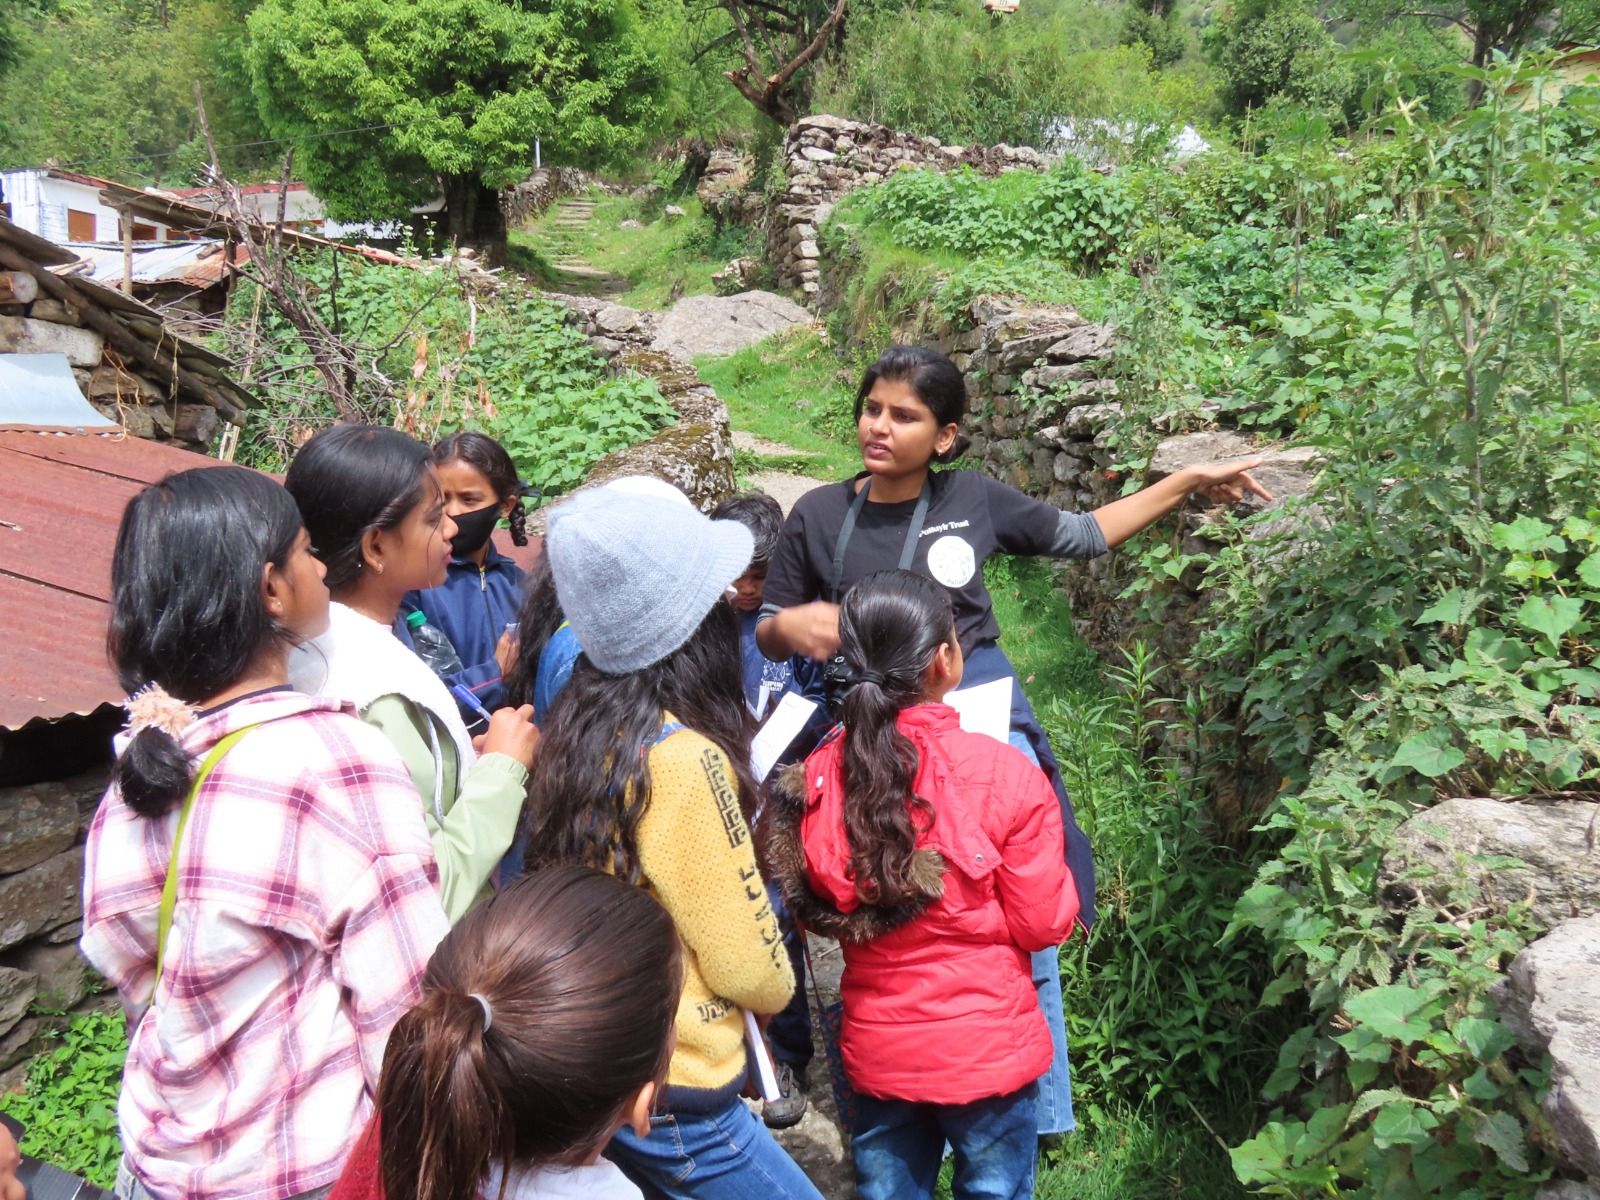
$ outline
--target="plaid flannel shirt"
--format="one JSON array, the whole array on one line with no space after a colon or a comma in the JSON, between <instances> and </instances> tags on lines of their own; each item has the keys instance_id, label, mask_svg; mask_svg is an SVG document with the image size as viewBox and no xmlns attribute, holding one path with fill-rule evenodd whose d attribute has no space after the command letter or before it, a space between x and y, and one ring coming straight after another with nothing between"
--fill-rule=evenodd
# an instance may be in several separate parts
<instances>
[{"instance_id":1,"label":"plaid flannel shirt","mask_svg":"<svg viewBox=\"0 0 1600 1200\"><path fill-rule=\"evenodd\" d=\"M223 735L256 724L216 765L197 797L183 839L177 898L162 976L152 998L158 909L177 822L177 810L156 821L139 818L111 787L91 826L87 847L82 952L117 988L130 1013L144 1012L133 1025L118 1112L123 1144L134 1172L160 1200L286 1200L332 1183L370 1112L386 1040L393 1023L419 998L421 974L446 927L433 856L414 786L388 741L333 700L276 691L245 699L191 725L181 740L197 762Z\"/></svg>"}]
</instances>

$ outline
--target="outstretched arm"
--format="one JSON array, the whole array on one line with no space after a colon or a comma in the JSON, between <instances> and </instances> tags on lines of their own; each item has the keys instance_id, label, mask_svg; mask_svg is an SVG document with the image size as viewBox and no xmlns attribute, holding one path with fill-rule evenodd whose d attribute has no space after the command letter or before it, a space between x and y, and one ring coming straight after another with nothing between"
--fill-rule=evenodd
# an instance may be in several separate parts
<instances>
[{"instance_id":1,"label":"outstretched arm","mask_svg":"<svg viewBox=\"0 0 1600 1200\"><path fill-rule=\"evenodd\" d=\"M1216 503L1233 503L1250 493L1270 502L1274 497L1248 473L1261 463L1257 458L1185 468L1138 492L1098 508L1092 514L1103 534L1108 548L1116 547L1178 507L1189 493L1197 491Z\"/></svg>"}]
</instances>

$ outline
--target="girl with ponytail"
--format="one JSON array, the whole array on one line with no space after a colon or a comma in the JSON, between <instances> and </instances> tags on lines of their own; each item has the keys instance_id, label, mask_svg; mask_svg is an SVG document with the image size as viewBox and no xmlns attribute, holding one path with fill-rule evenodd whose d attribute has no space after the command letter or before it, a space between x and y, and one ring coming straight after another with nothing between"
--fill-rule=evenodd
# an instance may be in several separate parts
<instances>
[{"instance_id":1,"label":"girl with ponytail","mask_svg":"<svg viewBox=\"0 0 1600 1200\"><path fill-rule=\"evenodd\" d=\"M1064 858L1061 813L1045 776L1016 747L964 730L944 698L962 680L964 660L946 588L920 574L898 570L870 574L846 594L839 618L841 653L853 678L841 704L841 726L807 761L781 776L770 801L768 864L797 923L840 940L844 955L840 1046L848 1081L859 1097L851 1134L859 1193L866 1200L932 1196L946 1140L954 1148L953 1196L1024 1197L1033 1195L1038 1080L1052 1064L1052 1040L1031 982L1030 954L1064 939L1078 915L1077 893Z\"/></svg>"},{"instance_id":2,"label":"girl with ponytail","mask_svg":"<svg viewBox=\"0 0 1600 1200\"><path fill-rule=\"evenodd\" d=\"M561 866L522 878L471 910L440 944L426 972L421 1002L395 1025L385 1056L376 1124L363 1139L329 1200L554 1200L589 1196L637 1200L641 1193L601 1152L619 1127L648 1132L652 1105L666 1075L683 963L671 917L643 891L594 870Z\"/></svg>"},{"instance_id":3,"label":"girl with ponytail","mask_svg":"<svg viewBox=\"0 0 1600 1200\"><path fill-rule=\"evenodd\" d=\"M409 775L386 739L334 701L297 694L288 687L287 654L328 627L329 595L295 503L282 487L258 472L221 465L178 473L138 494L123 514L114 553L109 653L130 699L114 780L91 825L85 853L83 953L116 988L129 1017L129 1046L118 1109L124 1154L116 1189L119 1200L171 1200L199 1196L286 1200L324 1191L337 1176L348 1150L348 1128L368 1118L388 1029L415 1000L426 958L446 928L429 841Z\"/></svg>"},{"instance_id":4,"label":"girl with ponytail","mask_svg":"<svg viewBox=\"0 0 1600 1200\"><path fill-rule=\"evenodd\" d=\"M508 625L516 621L524 587L524 569L494 547L491 534L502 520L507 523L514 546L527 545L525 498L539 493L521 481L509 453L496 440L476 431L461 431L439 440L432 448L432 463L445 501L445 514L455 523L456 531L450 542L451 559L443 583L405 595L401 614L421 610L429 623L446 635L462 663L461 669L440 673L446 684L466 687L486 710L492 711L507 704L504 676L512 663L515 638L507 634ZM469 725L479 719L479 712L463 703L462 712Z\"/></svg>"}]
</instances>

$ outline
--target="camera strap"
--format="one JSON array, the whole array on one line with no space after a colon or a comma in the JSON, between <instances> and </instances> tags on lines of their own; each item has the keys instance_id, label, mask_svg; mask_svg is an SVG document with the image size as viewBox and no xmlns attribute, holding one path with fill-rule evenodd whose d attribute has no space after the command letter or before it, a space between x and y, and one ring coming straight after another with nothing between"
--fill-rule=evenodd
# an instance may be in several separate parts
<instances>
[{"instance_id":1,"label":"camera strap","mask_svg":"<svg viewBox=\"0 0 1600 1200\"><path fill-rule=\"evenodd\" d=\"M860 513L868 498L871 482L870 476L852 500L840 529L834 552L828 593L833 603L839 603L846 551ZM902 571L910 568L915 556L921 532L931 500L931 476L925 480L908 528L898 566Z\"/></svg>"}]
</instances>

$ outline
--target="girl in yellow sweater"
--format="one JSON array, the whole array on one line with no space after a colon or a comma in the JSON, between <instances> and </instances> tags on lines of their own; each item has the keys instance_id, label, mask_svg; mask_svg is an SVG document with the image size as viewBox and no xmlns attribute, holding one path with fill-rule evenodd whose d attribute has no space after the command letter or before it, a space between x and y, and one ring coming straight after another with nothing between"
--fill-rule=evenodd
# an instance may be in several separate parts
<instances>
[{"instance_id":1,"label":"girl in yellow sweater","mask_svg":"<svg viewBox=\"0 0 1600 1200\"><path fill-rule=\"evenodd\" d=\"M650 1193L717 1200L821 1200L815 1188L738 1097L747 1077L742 1008L762 1015L780 1012L793 993L794 979L758 870L746 817L755 793L748 769L736 617L721 595L749 564L752 535L738 522L709 520L684 503L599 489L572 498L553 513L546 546L560 604L582 650L569 683L546 715L541 753L530 778L528 866L573 863L600 868L648 890L667 909L684 943L684 977L666 1093L646 1137L623 1129L606 1154Z\"/></svg>"}]
</instances>

